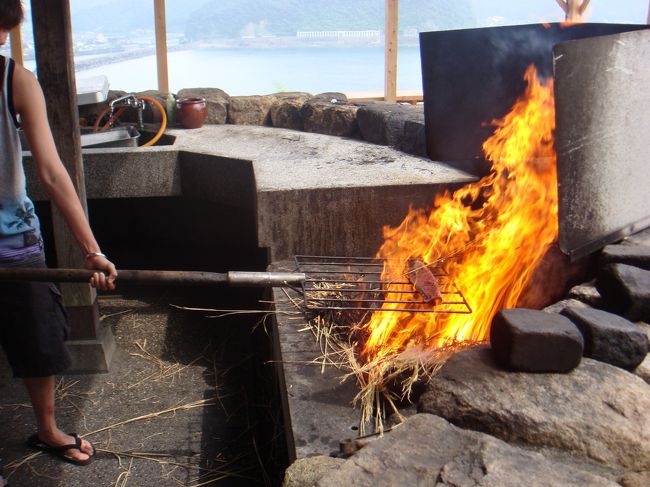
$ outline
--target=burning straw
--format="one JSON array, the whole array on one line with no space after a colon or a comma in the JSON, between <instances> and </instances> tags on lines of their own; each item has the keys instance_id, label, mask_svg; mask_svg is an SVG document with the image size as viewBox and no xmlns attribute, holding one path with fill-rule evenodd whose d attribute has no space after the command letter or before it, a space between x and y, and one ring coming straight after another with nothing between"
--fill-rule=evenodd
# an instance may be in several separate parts
<instances>
[{"instance_id":1,"label":"burning straw","mask_svg":"<svg viewBox=\"0 0 650 487\"><path fill-rule=\"evenodd\" d=\"M300 303L283 290L296 310L275 312L297 317L318 308L303 331L310 330L320 346L321 356L311 362L322 367L333 366L345 371L342 378L354 377L360 389L354 401L361 409L360 435L371 422L374 429L381 432L388 412L399 414L398 403L410 400L415 386L431 377L454 352L488 341L491 320L499 310L516 306L538 265L557 236L557 190L554 136L554 105L552 79L542 83L531 65L523 76L528 84L526 91L503 119L492 121L497 130L483 145L486 158L492 162L492 170L489 175L452 193L446 192L435 197L434 208L429 214L413 208L397 228L384 228L385 241L375 258L386 263L381 274L381 283L403 282L405 273L415 273L424 266L412 263L414 258L426 266L437 265L463 298L463 304L469 312L447 307L438 307L439 293L431 292L431 309L422 314L400 308L402 285L385 294L360 280L337 283L324 282L307 292ZM243 310L200 310L221 312L222 317L234 312L251 313Z\"/></svg>"},{"instance_id":2,"label":"burning straw","mask_svg":"<svg viewBox=\"0 0 650 487\"><path fill-rule=\"evenodd\" d=\"M342 316L338 311L326 312L311 320L310 328L321 345L320 362L348 370L344 377L355 376L360 389L356 399L361 408L361 432L366 422L374 421L374 429L382 430L383 420L390 411L400 414L396 404L410 398L414 385L434 374L455 351L488 340L491 318L501 309L516 306L534 271L557 236L557 191L554 137L554 109L552 80L540 83L532 66L527 69L524 77L528 84L525 93L503 119L492 122L497 130L483 145L486 156L492 163L492 171L488 176L455 192L435 196L435 209L429 214L413 208L397 228L384 228L385 241L376 257L397 264L385 265L381 280L389 283L401 277L410 258L420 258L426 265L442 260L445 272L467 300L472 313L414 313L397 309L397 297L386 295L380 311ZM312 292L305 299L326 302L338 289L324 288Z\"/></svg>"}]
</instances>

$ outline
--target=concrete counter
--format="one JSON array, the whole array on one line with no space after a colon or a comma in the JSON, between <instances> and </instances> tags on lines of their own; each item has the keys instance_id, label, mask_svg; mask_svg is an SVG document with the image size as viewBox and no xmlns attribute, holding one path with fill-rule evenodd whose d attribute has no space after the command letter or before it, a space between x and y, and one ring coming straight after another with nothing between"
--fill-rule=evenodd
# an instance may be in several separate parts
<instances>
[{"instance_id":1,"label":"concrete counter","mask_svg":"<svg viewBox=\"0 0 650 487\"><path fill-rule=\"evenodd\" d=\"M280 260L296 254L341 255L372 255L382 240L382 226L397 225L404 218L409 206L430 207L436 193L446 188L452 189L473 180L473 176L446 165L406 154L391 148L352 139L268 127L231 125L207 125L195 130L169 129L165 134L176 137L174 145L142 148L87 149L83 151L88 199L180 196L201 198L231 206L252 207L256 214L258 247L268 247L271 260ZM34 200L45 199L36 182L31 162L27 156L28 187Z\"/></svg>"}]
</instances>

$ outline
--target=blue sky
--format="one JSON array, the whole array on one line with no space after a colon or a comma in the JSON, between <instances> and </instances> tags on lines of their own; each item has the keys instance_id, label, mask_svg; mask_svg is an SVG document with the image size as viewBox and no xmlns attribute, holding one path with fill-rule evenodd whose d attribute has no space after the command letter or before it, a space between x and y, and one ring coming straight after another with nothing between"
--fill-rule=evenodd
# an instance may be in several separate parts
<instances>
[{"instance_id":1,"label":"blue sky","mask_svg":"<svg viewBox=\"0 0 650 487\"><path fill-rule=\"evenodd\" d=\"M563 20L563 12L554 0L472 0L473 8L476 18L482 26L490 22L497 23L501 22L512 23L530 23L544 21L550 22ZM591 0L588 10L588 21L593 22L632 23L645 23L647 19L650 0ZM126 14L133 14L134 10L152 10L153 0L142 1L135 3L131 1L119 0L70 0L72 12L89 9L101 5L111 5L120 6L126 3L129 7ZM190 9L201 6L207 0L167 0L167 7L170 13L177 15L184 9ZM350 10L354 10L354 0L350 1ZM453 0L430 0L434 3L442 1L455 1Z\"/></svg>"},{"instance_id":2,"label":"blue sky","mask_svg":"<svg viewBox=\"0 0 650 487\"><path fill-rule=\"evenodd\" d=\"M473 18L472 25L458 25L453 28L478 27L546 22L556 22L564 20L564 13L555 0L466 0L463 4L469 3L471 10L466 17L468 22ZM69 0L73 17L73 29L76 18L81 24L81 17L96 16L99 10L113 22L125 24L125 28L132 30L133 26L124 21L126 16L130 19L138 19L138 27L144 29L153 29L153 0L142 0L135 2L131 0ZM591 0L587 11L586 20L590 22L643 24L647 23L650 0ZM209 0L166 0L167 24L169 32L185 31L185 24L190 13L205 4ZM430 0L431 6L456 0ZM350 0L349 11L352 16L354 10L354 0ZM385 0L376 0L378 8L382 8ZM329 2L329 0L308 0L312 3ZM282 5L281 0L274 0L276 5ZM24 2L25 8L29 10L29 2Z\"/></svg>"},{"instance_id":3,"label":"blue sky","mask_svg":"<svg viewBox=\"0 0 650 487\"><path fill-rule=\"evenodd\" d=\"M475 14L480 26L493 25L498 25L504 22L509 24L514 23L532 23L544 21L551 22L564 20L564 13L555 0L472 0ZM589 4L586 17L588 22L619 23L646 23L650 0L591 0Z\"/></svg>"}]
</instances>

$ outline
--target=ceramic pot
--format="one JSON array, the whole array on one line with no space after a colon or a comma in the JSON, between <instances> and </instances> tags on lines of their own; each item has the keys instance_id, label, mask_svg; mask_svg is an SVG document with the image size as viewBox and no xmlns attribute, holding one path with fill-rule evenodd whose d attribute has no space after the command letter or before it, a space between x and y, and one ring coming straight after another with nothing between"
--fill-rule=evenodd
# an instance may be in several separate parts
<instances>
[{"instance_id":1,"label":"ceramic pot","mask_svg":"<svg viewBox=\"0 0 650 487\"><path fill-rule=\"evenodd\" d=\"M177 100L177 107L176 116L182 127L188 129L192 129L201 127L206 117L206 108L207 104L205 98L195 97L185 97Z\"/></svg>"}]
</instances>

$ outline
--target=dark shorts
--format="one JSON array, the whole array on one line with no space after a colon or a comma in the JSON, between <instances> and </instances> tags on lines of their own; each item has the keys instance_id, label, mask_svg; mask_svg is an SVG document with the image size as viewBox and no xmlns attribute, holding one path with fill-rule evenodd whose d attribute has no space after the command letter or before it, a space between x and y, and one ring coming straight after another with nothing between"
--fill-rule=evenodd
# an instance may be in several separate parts
<instances>
[{"instance_id":1,"label":"dark shorts","mask_svg":"<svg viewBox=\"0 0 650 487\"><path fill-rule=\"evenodd\" d=\"M0 282L0 342L7 355L15 377L45 377L61 373L70 366L71 360L64 342L68 338L70 330L60 291L54 283L32 282ZM30 267L37 267L32 262Z\"/></svg>"}]
</instances>

